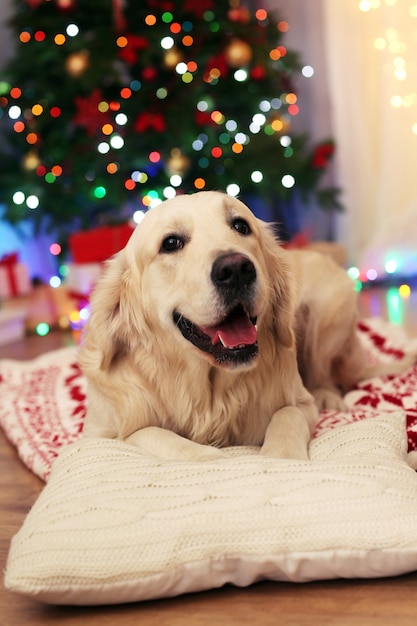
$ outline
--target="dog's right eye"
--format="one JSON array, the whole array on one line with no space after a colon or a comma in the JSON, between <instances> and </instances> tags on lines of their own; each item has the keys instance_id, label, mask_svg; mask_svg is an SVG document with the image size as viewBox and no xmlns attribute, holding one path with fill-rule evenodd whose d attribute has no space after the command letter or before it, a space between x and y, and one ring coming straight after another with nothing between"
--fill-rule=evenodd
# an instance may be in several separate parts
<instances>
[{"instance_id":1,"label":"dog's right eye","mask_svg":"<svg viewBox=\"0 0 417 626\"><path fill-rule=\"evenodd\" d=\"M234 229L241 234L245 236L250 235L252 231L251 230L250 226L246 220L242 218L235 218L232 223L232 228Z\"/></svg>"},{"instance_id":2,"label":"dog's right eye","mask_svg":"<svg viewBox=\"0 0 417 626\"><path fill-rule=\"evenodd\" d=\"M183 248L185 243L183 239L176 235L170 235L163 240L160 249L160 253L172 253Z\"/></svg>"}]
</instances>

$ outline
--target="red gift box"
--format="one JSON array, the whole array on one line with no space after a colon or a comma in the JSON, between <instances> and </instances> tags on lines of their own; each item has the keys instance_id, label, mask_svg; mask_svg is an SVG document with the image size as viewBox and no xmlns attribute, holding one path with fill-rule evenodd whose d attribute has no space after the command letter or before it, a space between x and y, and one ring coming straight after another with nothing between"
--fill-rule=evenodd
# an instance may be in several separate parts
<instances>
[{"instance_id":1,"label":"red gift box","mask_svg":"<svg viewBox=\"0 0 417 626\"><path fill-rule=\"evenodd\" d=\"M69 239L69 245L74 263L100 263L106 260L122 249L126 244L135 228L129 224L123 224L115 226L103 226L87 231L81 231L70 236Z\"/></svg>"},{"instance_id":2,"label":"red gift box","mask_svg":"<svg viewBox=\"0 0 417 626\"><path fill-rule=\"evenodd\" d=\"M18 253L11 253L3 256L0 260L0 298L10 298L16 296L26 295L31 292L32 288L31 282L29 278L27 269L25 265L19 262Z\"/></svg>"}]
</instances>

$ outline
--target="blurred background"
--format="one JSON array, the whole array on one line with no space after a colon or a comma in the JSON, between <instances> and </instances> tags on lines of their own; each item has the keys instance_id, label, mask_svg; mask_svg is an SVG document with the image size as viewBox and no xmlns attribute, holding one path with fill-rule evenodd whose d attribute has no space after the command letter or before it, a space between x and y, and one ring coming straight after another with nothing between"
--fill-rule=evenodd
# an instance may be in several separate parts
<instances>
[{"instance_id":1,"label":"blurred background","mask_svg":"<svg viewBox=\"0 0 417 626\"><path fill-rule=\"evenodd\" d=\"M413 0L225 0L142 0L0 0L0 296L4 306L25 309L32 328L66 319L70 310L83 311L104 259L118 251L147 210L173 195L217 188L244 200L261 219L275 223L278 236L289 246L315 246L333 255L348 271L357 287L393 284L402 288L401 298L410 294L417 272L417 205L414 167L417 155L417 3ZM42 291L43 315L27 313L27 304Z\"/></svg>"}]
</instances>

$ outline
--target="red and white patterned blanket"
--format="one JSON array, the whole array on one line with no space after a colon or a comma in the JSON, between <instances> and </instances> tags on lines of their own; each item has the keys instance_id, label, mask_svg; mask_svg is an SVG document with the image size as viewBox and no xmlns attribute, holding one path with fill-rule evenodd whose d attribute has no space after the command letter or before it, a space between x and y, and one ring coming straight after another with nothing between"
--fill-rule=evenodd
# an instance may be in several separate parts
<instances>
[{"instance_id":1,"label":"red and white patterned blanket","mask_svg":"<svg viewBox=\"0 0 417 626\"><path fill-rule=\"evenodd\" d=\"M19 456L26 466L46 482L53 461L63 446L75 441L81 436L86 410L86 381L77 365L77 348L65 348L42 355L31 361L0 360L0 424L10 442L16 446ZM400 376L375 378L362 383L345 397L350 411L323 411L315 432L315 437L329 429L363 419L375 417L384 413L402 410L406 413L409 450L417 450L417 365ZM411 340L398 328L390 325L376 317L359 323L358 329L361 337L367 348L369 359L388 362L400 358L405 349L417 346L417 338Z\"/></svg>"}]
</instances>

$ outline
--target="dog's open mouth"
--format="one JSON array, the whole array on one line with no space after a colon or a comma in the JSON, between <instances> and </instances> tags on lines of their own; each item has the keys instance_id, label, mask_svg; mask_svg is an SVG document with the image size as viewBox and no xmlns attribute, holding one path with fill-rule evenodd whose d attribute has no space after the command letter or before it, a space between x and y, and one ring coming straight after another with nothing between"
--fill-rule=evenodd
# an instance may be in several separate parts
<instances>
[{"instance_id":1,"label":"dog's open mouth","mask_svg":"<svg viewBox=\"0 0 417 626\"><path fill-rule=\"evenodd\" d=\"M174 313L174 321L184 337L199 349L212 355L219 365L231 364L236 366L246 364L253 360L258 354L256 318L250 317L244 307L240 305L232 310L222 321L212 326L200 327L195 324L177 312Z\"/></svg>"}]
</instances>

